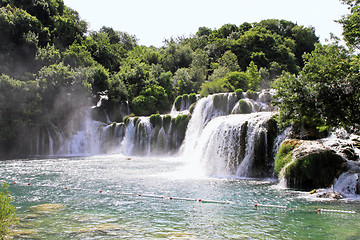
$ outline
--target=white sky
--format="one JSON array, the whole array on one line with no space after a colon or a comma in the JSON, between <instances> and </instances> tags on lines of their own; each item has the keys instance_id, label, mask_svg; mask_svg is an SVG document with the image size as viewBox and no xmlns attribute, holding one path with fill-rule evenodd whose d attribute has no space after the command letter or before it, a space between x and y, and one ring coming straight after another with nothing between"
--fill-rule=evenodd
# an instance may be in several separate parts
<instances>
[{"instance_id":1,"label":"white sky","mask_svg":"<svg viewBox=\"0 0 360 240\"><path fill-rule=\"evenodd\" d=\"M103 26L111 27L115 30L126 32L137 37L140 45L161 47L165 39L184 35L186 37L197 32L198 28L204 26L213 29L218 29L223 25L229 23L239 25L245 22L253 23L266 19L285 19L306 27L311 26L315 27L316 31L316 35L320 37L320 41L324 43L325 39L329 39L330 33L334 33L337 36L341 38L342 28L339 24L334 22L349 12L346 5L341 4L340 0L222 0L220 1L210 0L103 0L64 0L65 4L69 7L79 12L82 19L89 23L89 29L97 31Z\"/></svg>"}]
</instances>

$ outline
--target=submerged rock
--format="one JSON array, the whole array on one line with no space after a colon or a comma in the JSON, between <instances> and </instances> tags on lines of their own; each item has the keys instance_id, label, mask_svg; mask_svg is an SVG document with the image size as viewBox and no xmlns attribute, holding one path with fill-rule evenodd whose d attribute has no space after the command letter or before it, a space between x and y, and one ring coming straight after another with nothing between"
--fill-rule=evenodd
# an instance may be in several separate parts
<instances>
[{"instance_id":1,"label":"submerged rock","mask_svg":"<svg viewBox=\"0 0 360 240\"><path fill-rule=\"evenodd\" d=\"M89 227L80 228L70 232L68 233L73 234L77 234L92 233L97 232L108 233L108 232L124 230L121 226L114 224L99 224L101 225L97 225Z\"/></svg>"},{"instance_id":2,"label":"submerged rock","mask_svg":"<svg viewBox=\"0 0 360 240\"><path fill-rule=\"evenodd\" d=\"M292 149L288 147L288 151L284 154L281 150L282 146L278 152L275 167L280 175L285 181L287 187L308 190L316 188L324 188L329 187L333 184L335 179L346 169L346 160L342 157L330 149L326 148L320 141L307 141L299 140L301 141L291 142ZM282 145L289 145L289 141L285 141Z\"/></svg>"},{"instance_id":3,"label":"submerged rock","mask_svg":"<svg viewBox=\"0 0 360 240\"><path fill-rule=\"evenodd\" d=\"M42 205L38 205L30 207L31 210L35 212L40 214L43 213L54 213L62 211L65 207L64 205L60 204L40 204Z\"/></svg>"},{"instance_id":4,"label":"submerged rock","mask_svg":"<svg viewBox=\"0 0 360 240\"><path fill-rule=\"evenodd\" d=\"M30 239L34 239L37 233L37 231L32 229L15 229L8 235L11 237L17 239L24 239L28 238Z\"/></svg>"}]
</instances>

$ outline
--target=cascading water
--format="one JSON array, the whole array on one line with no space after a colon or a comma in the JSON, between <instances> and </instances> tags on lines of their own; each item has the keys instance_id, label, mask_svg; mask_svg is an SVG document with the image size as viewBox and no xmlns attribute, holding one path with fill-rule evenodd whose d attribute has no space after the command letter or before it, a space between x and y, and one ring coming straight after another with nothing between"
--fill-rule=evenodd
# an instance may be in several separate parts
<instances>
[{"instance_id":1,"label":"cascading water","mask_svg":"<svg viewBox=\"0 0 360 240\"><path fill-rule=\"evenodd\" d=\"M276 134L269 134L275 126L271 124L272 112L256 112L270 109L263 106L268 106L267 101L261 102L260 99L256 101L247 98L242 101L249 104L251 113L247 114L228 114L236 112L239 105L239 101L234 93L212 95L198 101L188 126L184 143L183 150L184 157L192 161L199 161L201 167L206 175L235 175L239 177L270 177L273 157L272 152L273 144Z\"/></svg>"},{"instance_id":2,"label":"cascading water","mask_svg":"<svg viewBox=\"0 0 360 240\"><path fill-rule=\"evenodd\" d=\"M193 161L199 161L206 175L234 175L244 177L266 177L270 176L273 155L271 150L276 136L269 134L269 129L273 127L270 123L272 115L270 102L272 93L264 90L255 101L244 95L240 102L236 93L226 93L211 95L198 101L188 124L188 115L182 115L188 110L183 102L186 98L182 96L180 112L173 111L171 116L158 116L158 118L142 117L130 118L126 121L121 123L106 123L92 119L92 111L99 109L88 109L69 125L67 135L54 126L56 130L57 139L61 139L60 147L55 147L55 140L49 132L49 153L56 155L92 155L114 153L120 153L130 156L173 155L182 147L180 154ZM244 106L252 113L236 114L242 112Z\"/></svg>"}]
</instances>

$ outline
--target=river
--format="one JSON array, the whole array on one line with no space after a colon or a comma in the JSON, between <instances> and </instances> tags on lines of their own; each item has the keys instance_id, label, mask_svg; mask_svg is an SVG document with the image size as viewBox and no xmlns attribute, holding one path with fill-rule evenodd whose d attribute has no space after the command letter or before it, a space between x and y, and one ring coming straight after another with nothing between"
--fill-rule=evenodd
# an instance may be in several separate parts
<instances>
[{"instance_id":1,"label":"river","mask_svg":"<svg viewBox=\"0 0 360 240\"><path fill-rule=\"evenodd\" d=\"M175 157L138 157L128 158L122 155L100 155L102 156L40 159L20 159L0 162L0 182L7 181L10 185L9 189L14 198L13 203L16 207L20 223L16 229L17 235L15 239L27 238L32 239L360 239L360 202L350 200L332 201L316 200L307 193L279 188L275 180L214 176L206 176L187 159ZM318 212L318 208L332 210L355 211L357 214L326 212Z\"/></svg>"}]
</instances>

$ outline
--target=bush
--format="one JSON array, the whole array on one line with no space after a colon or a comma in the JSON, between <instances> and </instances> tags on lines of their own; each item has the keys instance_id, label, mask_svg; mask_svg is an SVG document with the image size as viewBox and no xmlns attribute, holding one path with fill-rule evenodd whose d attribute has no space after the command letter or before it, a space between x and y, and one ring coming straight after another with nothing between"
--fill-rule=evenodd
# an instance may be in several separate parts
<instances>
[{"instance_id":1,"label":"bush","mask_svg":"<svg viewBox=\"0 0 360 240\"><path fill-rule=\"evenodd\" d=\"M157 111L162 112L166 112L164 111L170 110L170 105L168 97L163 87L153 85L155 86L150 86L141 91L141 95L138 96L134 98L131 104L132 108L132 109L136 115L144 115L148 116L148 115L156 113Z\"/></svg>"},{"instance_id":2,"label":"bush","mask_svg":"<svg viewBox=\"0 0 360 240\"><path fill-rule=\"evenodd\" d=\"M248 74L244 72L231 72L227 74L225 78L232 86L239 89L239 88L247 90L249 88L249 84L250 80Z\"/></svg>"},{"instance_id":3,"label":"bush","mask_svg":"<svg viewBox=\"0 0 360 240\"><path fill-rule=\"evenodd\" d=\"M10 195L10 191L9 193L8 188L9 185L6 183L4 183L1 189L0 194L0 239L4 239L7 234L8 234L9 230L10 227L17 223L16 216L15 208L11 203L13 199Z\"/></svg>"},{"instance_id":4,"label":"bush","mask_svg":"<svg viewBox=\"0 0 360 240\"><path fill-rule=\"evenodd\" d=\"M238 99L241 99L242 98L243 90L241 89L236 89L235 92L237 96Z\"/></svg>"},{"instance_id":5,"label":"bush","mask_svg":"<svg viewBox=\"0 0 360 240\"><path fill-rule=\"evenodd\" d=\"M133 99L132 103L131 101L131 106L134 113L139 116L143 115L144 116L152 114L156 112L157 111L156 106L156 101L155 97L151 96L146 96L140 95Z\"/></svg>"},{"instance_id":6,"label":"bush","mask_svg":"<svg viewBox=\"0 0 360 240\"><path fill-rule=\"evenodd\" d=\"M248 98L254 100L254 101L257 100L258 96L258 93L252 90L248 90L246 93Z\"/></svg>"},{"instance_id":7,"label":"bush","mask_svg":"<svg viewBox=\"0 0 360 240\"><path fill-rule=\"evenodd\" d=\"M200 97L205 97L209 95L210 94L219 93L235 91L232 85L228 82L226 78L220 78L210 82L206 82L201 85Z\"/></svg>"}]
</instances>

